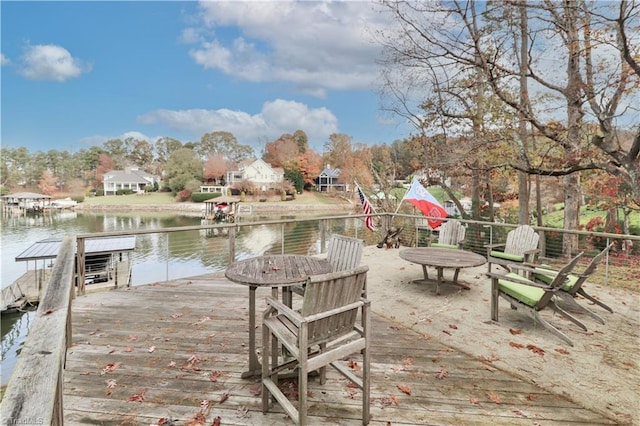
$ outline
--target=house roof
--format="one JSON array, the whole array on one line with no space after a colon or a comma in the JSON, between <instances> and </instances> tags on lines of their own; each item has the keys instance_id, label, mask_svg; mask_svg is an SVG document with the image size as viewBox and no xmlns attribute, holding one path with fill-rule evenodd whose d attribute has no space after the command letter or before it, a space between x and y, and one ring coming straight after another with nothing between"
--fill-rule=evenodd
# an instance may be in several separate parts
<instances>
[{"instance_id":1,"label":"house roof","mask_svg":"<svg viewBox=\"0 0 640 426\"><path fill-rule=\"evenodd\" d=\"M85 251L86 255L92 255L105 253L131 251L135 249L136 236L120 236L118 237L109 237L87 238L85 242ZM49 238L35 243L16 257L15 262L33 260L48 259L57 257L62 242L62 238Z\"/></svg>"},{"instance_id":2,"label":"house roof","mask_svg":"<svg viewBox=\"0 0 640 426\"><path fill-rule=\"evenodd\" d=\"M9 199L32 199L30 200L37 199L51 199L52 197L48 195L30 192L21 192L17 193L14 193L2 196L2 198Z\"/></svg>"},{"instance_id":3,"label":"house roof","mask_svg":"<svg viewBox=\"0 0 640 426\"><path fill-rule=\"evenodd\" d=\"M340 169L335 168L337 169L324 168L320 173L320 176L324 175L331 178L337 178L339 177L341 172Z\"/></svg>"},{"instance_id":4,"label":"house roof","mask_svg":"<svg viewBox=\"0 0 640 426\"><path fill-rule=\"evenodd\" d=\"M130 182L141 183L148 183L158 177L140 170L133 170L129 171L119 170L113 170L104 174L104 180L107 180L111 182L132 183Z\"/></svg>"}]
</instances>

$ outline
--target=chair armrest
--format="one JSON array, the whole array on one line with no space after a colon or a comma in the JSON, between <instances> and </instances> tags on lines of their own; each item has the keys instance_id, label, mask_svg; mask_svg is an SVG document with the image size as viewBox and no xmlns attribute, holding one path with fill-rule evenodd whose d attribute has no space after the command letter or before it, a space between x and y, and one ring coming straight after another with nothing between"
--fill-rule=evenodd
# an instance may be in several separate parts
<instances>
[{"instance_id":1,"label":"chair armrest","mask_svg":"<svg viewBox=\"0 0 640 426\"><path fill-rule=\"evenodd\" d=\"M486 273L487 276L492 279L501 280L512 282L517 284L526 285L532 287L537 287L542 289L546 291L555 292L559 289L557 288L552 288L548 285L543 283L539 283L520 276L516 277L512 275L508 275L495 273L491 272L492 273Z\"/></svg>"},{"instance_id":2,"label":"chair armrest","mask_svg":"<svg viewBox=\"0 0 640 426\"><path fill-rule=\"evenodd\" d=\"M500 244L488 244L484 246L490 251L495 248L501 247L505 247L507 245L504 243Z\"/></svg>"},{"instance_id":3,"label":"chair armrest","mask_svg":"<svg viewBox=\"0 0 640 426\"><path fill-rule=\"evenodd\" d=\"M274 310L281 314L285 316L297 326L299 326L304 322L304 318L300 314L283 303L271 297L268 297L265 299L269 309L266 310L263 316L265 318L269 317Z\"/></svg>"}]
</instances>

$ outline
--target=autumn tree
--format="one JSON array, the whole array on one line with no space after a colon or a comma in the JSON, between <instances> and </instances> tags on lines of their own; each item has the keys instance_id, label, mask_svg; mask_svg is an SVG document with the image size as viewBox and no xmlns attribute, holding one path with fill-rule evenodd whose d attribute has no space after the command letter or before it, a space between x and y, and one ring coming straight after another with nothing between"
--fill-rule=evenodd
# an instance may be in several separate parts
<instances>
[{"instance_id":1,"label":"autumn tree","mask_svg":"<svg viewBox=\"0 0 640 426\"><path fill-rule=\"evenodd\" d=\"M488 88L495 97L537 133L537 139L546 142L552 155L539 155L541 147L529 151L521 149L518 155L501 162L494 162L493 167L505 166L531 174L562 176L565 193L565 229L577 229L580 200L580 171L599 168L627 179L636 193L640 193L638 178L638 150L634 143L628 151L615 143L616 128L609 125L608 142L604 136L588 139L585 130L585 116L596 117L606 135L607 125L624 116L626 108L637 91L638 74L629 72L637 56L637 47L630 43L627 31L638 26L637 6L623 2L619 5L610 2L590 3L579 0L566 0L561 3L545 2L530 3L496 2L487 3L467 2L442 2L414 3L391 1L384 2L399 23L402 44L389 48L404 54L407 66L414 65L410 71L415 75L421 71L442 79L472 69L482 78L469 84ZM516 43L526 37L514 35L511 27L497 24L507 16L525 30L527 43ZM537 92L526 96L517 96L523 77L535 84ZM608 158L602 161L587 154L586 143L600 149ZM563 244L564 253L572 252L577 241L568 235ZM523 62L522 48L526 49L527 61ZM549 57L555 66L549 68Z\"/></svg>"},{"instance_id":2,"label":"autumn tree","mask_svg":"<svg viewBox=\"0 0 640 426\"><path fill-rule=\"evenodd\" d=\"M95 178L92 184L94 188L98 188L104 179L104 174L114 169L114 162L110 156L106 153L101 153L99 156L98 165L95 171Z\"/></svg>"},{"instance_id":3,"label":"autumn tree","mask_svg":"<svg viewBox=\"0 0 640 426\"><path fill-rule=\"evenodd\" d=\"M165 169L166 173L165 178L168 188L175 194L186 188L188 184L196 180L201 182L203 178L203 164L196 152L187 148L182 148L173 152L170 156Z\"/></svg>"},{"instance_id":4,"label":"autumn tree","mask_svg":"<svg viewBox=\"0 0 640 426\"><path fill-rule=\"evenodd\" d=\"M229 168L230 162L223 158L221 154L215 154L211 156L206 160L204 168L204 178L206 182L212 182L217 185L221 180L223 180L226 172Z\"/></svg>"},{"instance_id":5,"label":"autumn tree","mask_svg":"<svg viewBox=\"0 0 640 426\"><path fill-rule=\"evenodd\" d=\"M240 144L231 132L217 131L215 132L207 133L202 136L200 141L194 145L194 149L202 160L214 155L218 154L236 164L242 161L253 157L254 151L252 146Z\"/></svg>"},{"instance_id":6,"label":"autumn tree","mask_svg":"<svg viewBox=\"0 0 640 426\"><path fill-rule=\"evenodd\" d=\"M52 195L56 192L57 186L56 184L57 180L56 176L49 170L44 170L42 174L41 178L38 184L38 188L41 193L48 195Z\"/></svg>"}]
</instances>

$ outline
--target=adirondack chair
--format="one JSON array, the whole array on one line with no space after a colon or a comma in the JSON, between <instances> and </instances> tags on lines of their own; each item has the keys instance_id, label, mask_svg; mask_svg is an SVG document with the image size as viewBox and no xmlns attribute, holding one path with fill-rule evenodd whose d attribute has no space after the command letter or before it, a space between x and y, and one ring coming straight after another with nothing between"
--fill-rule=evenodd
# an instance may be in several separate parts
<instances>
[{"instance_id":1,"label":"adirondack chair","mask_svg":"<svg viewBox=\"0 0 640 426\"><path fill-rule=\"evenodd\" d=\"M505 244L493 244L487 245L487 255L488 271L490 274L493 263L501 266L510 271L514 268L518 270L522 270L517 266L526 263L534 263L539 250L538 249L539 236L531 226L527 225L521 225L508 233ZM502 248L502 250L497 249Z\"/></svg>"},{"instance_id":2,"label":"adirondack chair","mask_svg":"<svg viewBox=\"0 0 640 426\"><path fill-rule=\"evenodd\" d=\"M584 282L593 274L604 257L614 244L612 243L594 257L584 270L580 273L574 272L568 275L566 281L557 294L568 305L568 309L584 313L592 317L604 325L605 323L604 319L598 315L577 302L575 299L578 294L612 313L614 312L611 308L599 300L586 293L583 287ZM540 266L535 268L533 275L533 279L550 285L557 272L544 266Z\"/></svg>"},{"instance_id":3,"label":"adirondack chair","mask_svg":"<svg viewBox=\"0 0 640 426\"><path fill-rule=\"evenodd\" d=\"M327 253L327 259L332 266L334 272L352 269L359 266L362 256L364 241L360 239L345 236L337 234L333 234L330 238ZM304 295L304 285L297 285L290 288L293 293L300 295ZM366 297L366 293L363 295Z\"/></svg>"},{"instance_id":4,"label":"adirondack chair","mask_svg":"<svg viewBox=\"0 0 640 426\"><path fill-rule=\"evenodd\" d=\"M559 271L548 285L541 286L535 282L513 272L505 274L488 273L492 283L491 308L491 317L492 321L498 321L498 305L499 297L505 298L511 305L512 309L521 310L533 318L536 324L540 324L573 347L572 341L568 337L540 315L539 311L551 306L555 312L559 313L587 332L586 326L576 318L556 305L553 299L565 282L567 278L583 253L576 256ZM523 266L524 269L534 272L534 268Z\"/></svg>"},{"instance_id":5,"label":"adirondack chair","mask_svg":"<svg viewBox=\"0 0 640 426\"><path fill-rule=\"evenodd\" d=\"M296 312L276 299L269 297L263 319L262 402L262 412L268 412L272 401L277 401L291 418L299 425L307 425L308 385L308 375L310 371L320 370L320 386L326 383L326 366L331 365L363 392L362 405L362 424L367 425L370 419L370 312L370 302L361 297L368 269L367 265L350 270L308 277L301 310ZM289 400L278 386L278 373L289 369L297 369L298 388L296 404ZM362 352L361 377L342 360L353 353L359 357ZM281 344L287 356L279 365L278 350Z\"/></svg>"},{"instance_id":6,"label":"adirondack chair","mask_svg":"<svg viewBox=\"0 0 640 426\"><path fill-rule=\"evenodd\" d=\"M453 219L446 222L440 226L438 237L436 242L429 242L429 246L436 247L461 249L463 245L465 237L466 228L460 221Z\"/></svg>"}]
</instances>

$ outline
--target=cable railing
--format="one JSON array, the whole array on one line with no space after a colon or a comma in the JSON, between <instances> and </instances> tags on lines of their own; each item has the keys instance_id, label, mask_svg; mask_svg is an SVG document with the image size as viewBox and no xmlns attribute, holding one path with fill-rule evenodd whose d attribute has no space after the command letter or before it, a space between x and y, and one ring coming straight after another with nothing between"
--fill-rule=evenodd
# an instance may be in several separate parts
<instances>
[{"instance_id":1,"label":"cable railing","mask_svg":"<svg viewBox=\"0 0 640 426\"><path fill-rule=\"evenodd\" d=\"M292 254L319 255L326 252L330 235L335 233L363 239L366 246L377 246L388 230L396 230L400 246L424 246L438 231L428 227L423 216L388 214L376 214L379 231L371 232L364 225L365 215L352 215L306 218L299 218L153 229L137 229L76 235L76 249L83 247L87 238L136 235L136 245L133 258L132 285L141 285L161 281L166 281L222 271L233 261L264 254ZM62 378L66 346L70 345L71 327L71 298L60 293L77 291L80 296L86 291L83 267L73 273L76 263L83 266L85 253L80 249L74 258L71 243L65 243L58 257L35 321L29 333L20 357L20 374L10 379L0 409L5 425L37 414L47 424L63 424ZM607 256L598 272L590 281L605 285L611 284L637 291L640 281L640 236L561 230L552 228L534 227L541 236L541 261L563 263L563 235L571 235L577 243L574 249L585 252L585 263L609 243L614 242L614 248ZM467 228L463 249L486 255L486 245L505 242L507 233L518 225L460 220ZM43 354L52 355L46 368L35 368L28 357L41 359ZM383 245L379 250L394 250Z\"/></svg>"}]
</instances>

